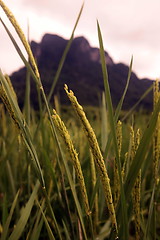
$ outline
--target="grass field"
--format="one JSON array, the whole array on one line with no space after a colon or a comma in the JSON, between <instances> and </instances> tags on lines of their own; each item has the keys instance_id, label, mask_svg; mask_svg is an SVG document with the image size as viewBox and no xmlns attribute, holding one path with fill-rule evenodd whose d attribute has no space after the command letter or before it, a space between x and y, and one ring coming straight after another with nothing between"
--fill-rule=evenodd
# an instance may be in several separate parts
<instances>
[{"instance_id":1,"label":"grass field","mask_svg":"<svg viewBox=\"0 0 160 240\"><path fill-rule=\"evenodd\" d=\"M153 85L154 98L153 112L148 114L134 112L134 108L127 112L121 110L129 82L132 66L132 59L130 65L127 83L124 93L116 109L113 109L108 80L102 36L99 24L97 21L97 29L100 48L100 53L105 90L100 107L82 107L69 87L65 86L64 90L70 101L70 106L66 107L59 105L56 95L54 106L50 104L49 100L52 94L73 38L83 7L80 12L56 74L50 94L46 97L37 66L28 43L18 23L4 3L0 0L0 4L19 36L27 52L29 61L24 56L6 25L1 21L37 87L39 96L40 109L38 113L32 109L30 103L30 78L26 78L26 92L24 109L20 109L17 98L9 78L0 71L0 95L3 102L0 106L0 219L0 232L1 240L7 239L11 240L26 239L30 240L63 239L95 239L99 240L106 239L137 239L153 240L160 239L160 222L159 215L160 211L159 178L160 136L160 94L158 81ZM42 99L45 105L40 105Z\"/></svg>"}]
</instances>

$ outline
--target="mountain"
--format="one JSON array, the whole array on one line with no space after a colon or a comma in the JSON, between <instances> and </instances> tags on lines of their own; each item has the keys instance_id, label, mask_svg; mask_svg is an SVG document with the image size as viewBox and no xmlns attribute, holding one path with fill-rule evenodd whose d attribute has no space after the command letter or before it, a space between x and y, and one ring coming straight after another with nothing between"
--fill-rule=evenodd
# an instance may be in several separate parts
<instances>
[{"instance_id":1,"label":"mountain","mask_svg":"<svg viewBox=\"0 0 160 240\"><path fill-rule=\"evenodd\" d=\"M100 59L99 49L91 47L88 41L83 37L78 37L73 40L59 79L56 86L54 93L58 95L62 104L68 104L69 102L64 91L64 85L65 83L73 90L79 101L83 105L98 105L101 100L101 95L104 88ZM60 36L49 34L45 34L40 43L33 41L31 43L31 48L36 59L45 91L48 94L50 90L52 83L62 55L68 41ZM107 52L105 52L105 56L107 65L111 94L114 106L116 107L123 93L126 84L129 68L128 66L122 63L115 64L114 62ZM153 81L146 79L140 79L132 72L129 86L124 103L123 109L129 109L137 102L142 95L151 85ZM20 105L23 105L25 90L26 68L22 68L11 75L11 79L20 100ZM38 106L37 90L34 81L31 81L31 97L34 107ZM152 109L152 93L150 93L140 104L139 106L149 110ZM52 97L51 103L53 101Z\"/></svg>"}]
</instances>

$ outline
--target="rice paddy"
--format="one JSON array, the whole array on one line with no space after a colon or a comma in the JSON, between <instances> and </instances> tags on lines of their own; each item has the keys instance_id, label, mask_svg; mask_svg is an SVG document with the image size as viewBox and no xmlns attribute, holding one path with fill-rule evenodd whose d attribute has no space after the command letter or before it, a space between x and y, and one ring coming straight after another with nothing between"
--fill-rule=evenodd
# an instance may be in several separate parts
<instances>
[{"instance_id":1,"label":"rice paddy","mask_svg":"<svg viewBox=\"0 0 160 240\"><path fill-rule=\"evenodd\" d=\"M30 107L29 82L26 78L26 100L23 109L19 107L17 98L10 79L0 71L0 96L2 100L0 107L0 225L0 234L1 240L7 239L11 240L26 239L30 240L61 239L95 239L99 240L106 239L136 239L153 240L160 239L160 220L158 216L160 212L159 175L160 145L160 93L158 80L153 84L154 100L153 112L146 114L135 112L133 108L128 113L121 110L129 82L131 73L133 58L131 60L126 87L117 108L113 109L110 91L101 30L97 21L97 29L100 48L101 63L105 89L100 107L82 107L76 97L76 93L72 92L68 86L64 85L64 90L71 103L70 106L62 106L58 103L56 95L54 105L50 104L50 98L53 92L74 35L83 7L81 9L69 41L63 55L48 97L45 93L37 66L28 43L16 19L4 3L0 0L0 5L7 15L23 44L28 55L28 59L26 59L4 22L0 19L13 44L31 75L37 86L38 93L44 104L38 113Z\"/></svg>"}]
</instances>

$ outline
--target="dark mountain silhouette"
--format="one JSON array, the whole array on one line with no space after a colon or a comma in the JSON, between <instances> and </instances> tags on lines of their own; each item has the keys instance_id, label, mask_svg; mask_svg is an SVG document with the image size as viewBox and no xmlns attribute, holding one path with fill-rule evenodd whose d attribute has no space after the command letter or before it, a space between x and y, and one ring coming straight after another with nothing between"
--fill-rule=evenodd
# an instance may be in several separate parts
<instances>
[{"instance_id":1,"label":"dark mountain silhouette","mask_svg":"<svg viewBox=\"0 0 160 240\"><path fill-rule=\"evenodd\" d=\"M76 37L73 41L57 84L54 93L58 94L59 97L62 104L69 103L63 88L65 83L73 90L79 101L83 105L97 105L100 103L102 91L104 90L103 80L100 59L99 49L91 47L88 41L83 37ZM38 64L45 92L48 94L50 89L60 60L68 40L66 40L57 35L45 34L40 43L31 42L31 47ZM110 87L114 107L117 105L123 93L127 79L129 67L121 63L115 64L107 52L105 52ZM136 103L142 95L151 85L152 81L148 79L140 79L132 72L129 86L124 103L123 108L128 109ZM18 71L13 73L11 76L12 81L20 100L20 104L23 105L25 90L26 69L23 68ZM32 103L35 107L38 105L37 94L35 83L31 80L31 95ZM152 93L151 93L138 105L149 110L152 108Z\"/></svg>"}]
</instances>

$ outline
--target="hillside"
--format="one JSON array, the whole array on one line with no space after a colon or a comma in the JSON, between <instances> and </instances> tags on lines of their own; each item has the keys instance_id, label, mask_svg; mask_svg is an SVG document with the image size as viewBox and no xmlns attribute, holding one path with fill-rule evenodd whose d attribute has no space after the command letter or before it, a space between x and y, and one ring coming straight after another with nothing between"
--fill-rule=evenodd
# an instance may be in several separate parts
<instances>
[{"instance_id":1,"label":"hillside","mask_svg":"<svg viewBox=\"0 0 160 240\"><path fill-rule=\"evenodd\" d=\"M82 105L98 105L101 98L101 94L104 89L100 60L99 49L91 47L88 41L83 37L76 37L73 41L62 71L54 93L58 94L59 97L62 104L69 103L63 89L65 83L72 89ZM40 43L31 42L31 47L38 64L42 80L46 93L49 93L58 65L64 50L67 43L67 40L57 35L45 34ZM105 54L108 71L110 88L113 102L113 105L116 106L122 95L126 83L128 72L128 66L121 63L115 64L114 62L107 52ZM148 79L140 79L132 72L131 79L126 97L123 108L127 109L134 105L146 90L152 83L152 81ZM26 73L26 69L22 68L11 75L12 82L19 96L20 104L23 105L24 94ZM152 94L149 94L140 105L146 109L152 109ZM36 86L32 80L31 89L31 95L32 103L36 108L37 102Z\"/></svg>"}]
</instances>

